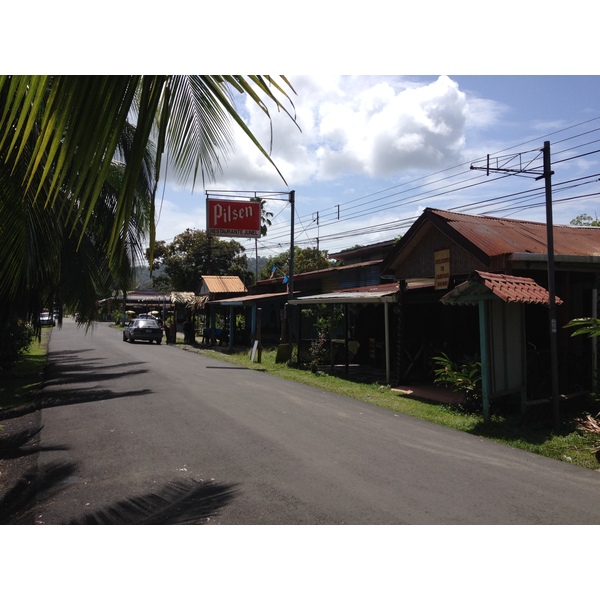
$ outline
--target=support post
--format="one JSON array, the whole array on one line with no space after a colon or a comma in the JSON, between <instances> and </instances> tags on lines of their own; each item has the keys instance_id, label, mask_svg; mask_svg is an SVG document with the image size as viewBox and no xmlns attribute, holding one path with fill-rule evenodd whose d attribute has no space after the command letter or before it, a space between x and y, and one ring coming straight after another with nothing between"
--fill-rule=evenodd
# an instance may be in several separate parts
<instances>
[{"instance_id":1,"label":"support post","mask_svg":"<svg viewBox=\"0 0 600 600\"><path fill-rule=\"evenodd\" d=\"M488 342L488 326L486 304L489 301L481 300L478 303L479 308L480 340L481 368L482 396L484 423L489 425L490 419L490 378Z\"/></svg>"},{"instance_id":2,"label":"support post","mask_svg":"<svg viewBox=\"0 0 600 600\"><path fill-rule=\"evenodd\" d=\"M390 370L390 356L389 323L389 303L385 301L384 306L384 325L385 329L384 333L385 345L385 353L386 375L386 384L389 385L391 377Z\"/></svg>"}]
</instances>

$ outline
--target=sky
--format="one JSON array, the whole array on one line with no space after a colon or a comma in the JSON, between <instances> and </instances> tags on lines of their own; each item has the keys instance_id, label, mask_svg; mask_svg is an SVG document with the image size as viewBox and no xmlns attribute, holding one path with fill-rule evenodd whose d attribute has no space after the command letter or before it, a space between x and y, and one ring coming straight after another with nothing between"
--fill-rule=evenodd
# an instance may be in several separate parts
<instances>
[{"instance_id":1,"label":"sky","mask_svg":"<svg viewBox=\"0 0 600 600\"><path fill-rule=\"evenodd\" d=\"M384 75L287 75L294 92L295 123L287 114L272 112L272 122L250 101L238 105L248 125L267 149L272 135L272 157L285 181L240 131L233 152L216 181L192 188L178 185L168 172L157 195L158 212L157 239L168 241L187 228L206 228L206 191L242 192L239 198L278 192L276 201L267 200L267 209L274 215L267 235L258 241L259 257L287 250L291 240L289 192L295 190L294 244L301 247L316 247L334 254L350 247L392 239L403 234L426 207L545 222L544 181L536 178L542 165L541 147L549 140L553 167L553 224L567 224L581 213L596 215L600 188L600 75L469 76L448 74L422 76ZM470 168L487 164L488 153L501 172L493 173ZM248 256L255 256L254 240L236 239L246 248ZM523 169L525 173L508 175L506 169Z\"/></svg>"}]
</instances>

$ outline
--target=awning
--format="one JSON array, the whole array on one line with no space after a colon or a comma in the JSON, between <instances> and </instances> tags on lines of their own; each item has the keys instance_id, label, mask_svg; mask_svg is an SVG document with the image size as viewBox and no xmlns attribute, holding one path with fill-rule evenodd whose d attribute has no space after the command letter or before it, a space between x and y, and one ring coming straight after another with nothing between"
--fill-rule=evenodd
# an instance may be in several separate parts
<instances>
[{"instance_id":1,"label":"awning","mask_svg":"<svg viewBox=\"0 0 600 600\"><path fill-rule=\"evenodd\" d=\"M549 292L530 278L511 276L503 274L474 271L467 281L460 284L440 299L442 303L449 305L473 305L482 300L498 298L506 302L514 302L549 305ZM562 300L556 295L556 303L561 304Z\"/></svg>"},{"instance_id":2,"label":"awning","mask_svg":"<svg viewBox=\"0 0 600 600\"><path fill-rule=\"evenodd\" d=\"M284 299L289 296L288 292L280 292L278 293L266 294L250 295L228 298L220 300L213 300L207 303L213 305L238 306L250 306L256 303L278 299Z\"/></svg>"},{"instance_id":3,"label":"awning","mask_svg":"<svg viewBox=\"0 0 600 600\"><path fill-rule=\"evenodd\" d=\"M293 305L316 304L368 304L391 303L396 302L397 289L393 291L342 291L316 295L293 299L289 303Z\"/></svg>"}]
</instances>

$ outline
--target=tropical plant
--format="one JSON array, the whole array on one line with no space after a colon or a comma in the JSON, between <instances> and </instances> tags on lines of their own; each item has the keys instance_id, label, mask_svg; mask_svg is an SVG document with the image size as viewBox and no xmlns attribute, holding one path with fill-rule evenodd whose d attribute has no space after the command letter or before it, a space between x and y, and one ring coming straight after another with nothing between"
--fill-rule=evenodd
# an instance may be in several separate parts
<instances>
[{"instance_id":1,"label":"tropical plant","mask_svg":"<svg viewBox=\"0 0 600 600\"><path fill-rule=\"evenodd\" d=\"M576 328L576 330L572 332L571 336L586 335L589 337L595 337L600 336L600 319L592 317L585 317L573 319L566 324L563 328Z\"/></svg>"},{"instance_id":2,"label":"tropical plant","mask_svg":"<svg viewBox=\"0 0 600 600\"><path fill-rule=\"evenodd\" d=\"M176 236L170 244L160 241L156 245L152 266L155 270L160 266L164 267L163 275L169 278L170 290L187 291L198 291L202 275L238 275L245 283L248 272L247 258L244 247L235 240L228 241L207 235L204 230L188 229L182 233ZM150 258L150 249L147 249L146 257Z\"/></svg>"},{"instance_id":3,"label":"tropical plant","mask_svg":"<svg viewBox=\"0 0 600 600\"><path fill-rule=\"evenodd\" d=\"M287 112L283 102L290 99L285 89L293 91L287 80L258 76L0 76L0 231L3 247L0 256L0 325L16 314L34 314L50 300L68 305L69 294L82 317L92 318L99 290L107 287L128 288L134 257L142 251L141 237L148 237L151 250L155 242L154 201L163 153L168 153L169 163L182 179L213 177L220 168L220 156L226 156L232 141L230 122L237 123L267 158L273 162L237 113L232 92L248 95L269 116L266 100Z\"/></svg>"},{"instance_id":4,"label":"tropical plant","mask_svg":"<svg viewBox=\"0 0 600 600\"><path fill-rule=\"evenodd\" d=\"M455 362L450 359L447 354L443 353L440 355L432 358L437 367L434 371L434 382L438 385L442 385L451 389L456 392L462 393L464 400L462 404L467 409L480 409L482 405L482 387L481 364L476 358L466 357L461 361Z\"/></svg>"},{"instance_id":5,"label":"tropical plant","mask_svg":"<svg viewBox=\"0 0 600 600\"><path fill-rule=\"evenodd\" d=\"M298 274L316 270L330 268L333 263L328 258L328 252L325 250L319 250L316 248L306 248L294 247L294 273ZM273 272L274 266L280 273L287 274L289 266L289 258L290 256L289 249L279 254L269 258L259 272L259 279L268 279Z\"/></svg>"},{"instance_id":6,"label":"tropical plant","mask_svg":"<svg viewBox=\"0 0 600 600\"><path fill-rule=\"evenodd\" d=\"M19 358L24 353L28 350L34 338L34 330L32 326L22 321L13 320L3 326L2 336L0 336L0 370L10 368Z\"/></svg>"}]
</instances>

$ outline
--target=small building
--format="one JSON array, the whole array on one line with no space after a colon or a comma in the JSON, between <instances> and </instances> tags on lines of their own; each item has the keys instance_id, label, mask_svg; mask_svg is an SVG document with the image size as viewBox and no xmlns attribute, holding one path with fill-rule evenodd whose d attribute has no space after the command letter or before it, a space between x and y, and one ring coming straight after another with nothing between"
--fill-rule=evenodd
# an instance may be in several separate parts
<instances>
[{"instance_id":1,"label":"small building","mask_svg":"<svg viewBox=\"0 0 600 600\"><path fill-rule=\"evenodd\" d=\"M547 229L544 223L470 215L427 208L380 265L382 275L399 283L396 364L399 383L433 380L433 357L443 352L454 359L479 354L482 333L486 334L493 363L492 391L499 393L514 391L525 380L527 398L547 397L550 392L550 332L547 304L548 274ZM561 394L594 386L597 367L596 343L580 336L574 338L563 327L572 318L597 315L598 287L600 268L600 228L563 226L553 226L557 311L559 379ZM480 301L485 298L487 319L482 317ZM518 291L520 295L513 303L507 295ZM421 286L410 286L413 281L421 281Z\"/></svg>"}]
</instances>

